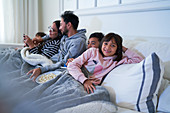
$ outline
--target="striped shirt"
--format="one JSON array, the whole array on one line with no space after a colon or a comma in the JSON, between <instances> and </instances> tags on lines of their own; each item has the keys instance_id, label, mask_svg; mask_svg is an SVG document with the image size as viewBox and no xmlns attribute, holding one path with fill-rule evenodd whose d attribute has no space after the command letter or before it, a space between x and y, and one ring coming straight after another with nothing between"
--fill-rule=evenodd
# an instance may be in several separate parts
<instances>
[{"instance_id":1,"label":"striped shirt","mask_svg":"<svg viewBox=\"0 0 170 113\"><path fill-rule=\"evenodd\" d=\"M56 39L52 40L48 40L29 50L30 53L36 54L40 54L49 58L50 58L54 55L57 54L60 46L60 40Z\"/></svg>"}]
</instances>

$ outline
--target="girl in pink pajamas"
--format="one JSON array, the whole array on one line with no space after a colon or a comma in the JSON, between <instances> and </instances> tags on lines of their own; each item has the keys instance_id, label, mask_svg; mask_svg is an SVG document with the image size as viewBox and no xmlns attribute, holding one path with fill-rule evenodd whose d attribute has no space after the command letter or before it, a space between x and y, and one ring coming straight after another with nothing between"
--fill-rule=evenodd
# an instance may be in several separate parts
<instances>
[{"instance_id":1,"label":"girl in pink pajamas","mask_svg":"<svg viewBox=\"0 0 170 113\"><path fill-rule=\"evenodd\" d=\"M91 48L86 50L82 55L78 57L68 64L67 68L70 74L77 80L83 84L84 88L87 92L88 93L92 92L95 90L95 86L93 85L98 85L100 84L103 77L108 73L115 67L121 64L139 63L139 62L143 60L143 58L136 53L123 46L122 45L122 37L117 34L113 33L109 33L103 38L100 44L99 48ZM89 73L88 77L84 75L84 74L81 69L82 66L84 66ZM123 53L125 54L123 57Z\"/></svg>"}]
</instances>

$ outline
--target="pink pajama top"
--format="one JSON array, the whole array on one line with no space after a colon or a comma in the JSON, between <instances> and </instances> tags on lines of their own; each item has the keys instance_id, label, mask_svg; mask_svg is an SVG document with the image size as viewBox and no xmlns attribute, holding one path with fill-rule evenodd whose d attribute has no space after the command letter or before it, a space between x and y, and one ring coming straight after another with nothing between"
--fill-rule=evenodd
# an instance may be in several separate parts
<instances>
[{"instance_id":1,"label":"pink pajama top","mask_svg":"<svg viewBox=\"0 0 170 113\"><path fill-rule=\"evenodd\" d=\"M81 70L81 67L84 66L88 71L89 72L93 74L89 77L92 78L98 78L100 81L101 83L102 78L116 66L123 64L138 63L144 59L136 53L128 49L126 50L125 54L122 59L123 60L117 61L113 61L113 60L115 56L105 57L103 57L100 53L98 48L89 48L91 49L87 49L82 55L78 57L68 64L67 69L72 76L77 80L83 84L85 80L89 79L86 77L85 76Z\"/></svg>"}]
</instances>

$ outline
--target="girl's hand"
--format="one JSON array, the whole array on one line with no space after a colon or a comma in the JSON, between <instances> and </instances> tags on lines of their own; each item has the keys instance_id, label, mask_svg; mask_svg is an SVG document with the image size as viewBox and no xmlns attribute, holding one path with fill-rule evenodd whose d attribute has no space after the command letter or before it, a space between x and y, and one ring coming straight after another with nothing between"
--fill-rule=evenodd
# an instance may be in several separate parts
<instances>
[{"instance_id":1,"label":"girl's hand","mask_svg":"<svg viewBox=\"0 0 170 113\"><path fill-rule=\"evenodd\" d=\"M124 53L125 53L128 48L127 48L123 46L122 45L122 49Z\"/></svg>"},{"instance_id":2,"label":"girl's hand","mask_svg":"<svg viewBox=\"0 0 170 113\"><path fill-rule=\"evenodd\" d=\"M41 74L41 69L39 68L34 69L30 70L27 74L28 76L31 72L33 74L29 77L32 78L34 76L33 82L34 81L35 81L37 77Z\"/></svg>"},{"instance_id":3,"label":"girl's hand","mask_svg":"<svg viewBox=\"0 0 170 113\"><path fill-rule=\"evenodd\" d=\"M74 59L75 58L69 58L67 61L66 65L67 67L68 63L72 62Z\"/></svg>"},{"instance_id":4,"label":"girl's hand","mask_svg":"<svg viewBox=\"0 0 170 113\"><path fill-rule=\"evenodd\" d=\"M87 91L88 95L91 91L93 94L95 89L96 91L96 89L92 83L88 78L87 80L85 80L83 84L84 86L85 91ZM90 92L89 93L89 91L90 91Z\"/></svg>"},{"instance_id":5,"label":"girl's hand","mask_svg":"<svg viewBox=\"0 0 170 113\"><path fill-rule=\"evenodd\" d=\"M96 85L100 84L101 80L100 82L100 79L96 78L90 76L89 79L92 83Z\"/></svg>"}]
</instances>

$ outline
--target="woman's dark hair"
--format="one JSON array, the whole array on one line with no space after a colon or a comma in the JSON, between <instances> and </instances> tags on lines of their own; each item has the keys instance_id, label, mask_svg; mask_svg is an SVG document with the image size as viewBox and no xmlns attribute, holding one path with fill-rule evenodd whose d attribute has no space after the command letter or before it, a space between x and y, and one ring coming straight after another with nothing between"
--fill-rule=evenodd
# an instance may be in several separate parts
<instances>
[{"instance_id":1,"label":"woman's dark hair","mask_svg":"<svg viewBox=\"0 0 170 113\"><path fill-rule=\"evenodd\" d=\"M89 39L93 37L96 37L100 43L101 41L104 36L104 34L100 32L94 32L96 33L92 33L89 37Z\"/></svg>"},{"instance_id":2,"label":"woman's dark hair","mask_svg":"<svg viewBox=\"0 0 170 113\"><path fill-rule=\"evenodd\" d=\"M78 28L79 20L78 16L74 14L73 15L73 11L65 11L64 14L61 15L61 18L63 18L64 22L67 24L70 22L75 30Z\"/></svg>"},{"instance_id":3,"label":"woman's dark hair","mask_svg":"<svg viewBox=\"0 0 170 113\"><path fill-rule=\"evenodd\" d=\"M105 36L104 37L100 43L99 47L99 51L102 55L103 56L105 55L103 54L101 49L102 47L103 42L108 42L112 39L114 39L117 45L117 49L115 55L117 55L116 59L113 60L118 61L120 61L122 58L122 37L117 34L113 33L109 33Z\"/></svg>"},{"instance_id":4,"label":"woman's dark hair","mask_svg":"<svg viewBox=\"0 0 170 113\"><path fill-rule=\"evenodd\" d=\"M60 26L60 20L57 20L53 22L53 24L54 22L58 30L58 38L61 39L63 35L62 34L59 28Z\"/></svg>"}]
</instances>

